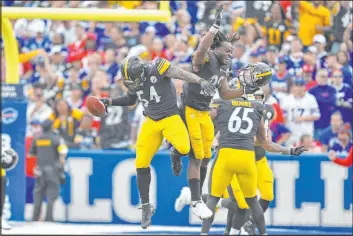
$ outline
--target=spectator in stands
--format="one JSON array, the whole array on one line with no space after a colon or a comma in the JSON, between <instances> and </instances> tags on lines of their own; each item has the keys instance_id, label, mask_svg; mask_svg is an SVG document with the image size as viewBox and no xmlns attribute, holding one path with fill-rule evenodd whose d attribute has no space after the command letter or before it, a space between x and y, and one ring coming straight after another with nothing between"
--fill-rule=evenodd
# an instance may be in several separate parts
<instances>
[{"instance_id":1,"label":"spectator in stands","mask_svg":"<svg viewBox=\"0 0 353 236\"><path fill-rule=\"evenodd\" d=\"M315 141L314 140L312 135L304 135L301 137L300 144L301 145L302 145L307 149L309 153L322 153L323 151L321 146L319 142Z\"/></svg>"},{"instance_id":2,"label":"spectator in stands","mask_svg":"<svg viewBox=\"0 0 353 236\"><path fill-rule=\"evenodd\" d=\"M29 39L27 45L25 45L24 52L28 52L28 51L42 48L46 50L48 53L50 50L51 44L52 44L49 38L45 33L46 27L44 21L40 19L37 19L32 21L29 25L29 27L30 31L34 33L34 36Z\"/></svg>"},{"instance_id":3,"label":"spectator in stands","mask_svg":"<svg viewBox=\"0 0 353 236\"><path fill-rule=\"evenodd\" d=\"M336 104L337 108L341 113L343 117L344 122L347 123L352 123L352 89L348 84L344 83L343 82L343 76L341 71L340 70L336 70L332 72L331 77L331 84L336 90Z\"/></svg>"},{"instance_id":4,"label":"spectator in stands","mask_svg":"<svg viewBox=\"0 0 353 236\"><path fill-rule=\"evenodd\" d=\"M337 53L340 49L340 47L343 42L344 41L342 32L344 32L348 27L349 23L349 15L351 10L349 4L350 6L350 1L337 1L339 2L335 2L335 6L333 12L333 28L332 32L333 40L333 44L331 50L332 53ZM353 19L351 18L350 18L351 21Z\"/></svg>"},{"instance_id":5,"label":"spectator in stands","mask_svg":"<svg viewBox=\"0 0 353 236\"><path fill-rule=\"evenodd\" d=\"M329 126L331 114L335 111L336 107L336 91L333 87L328 84L328 73L326 69L321 69L317 72L316 77L317 85L309 90L309 93L315 97L320 109L321 117L315 121L315 129L314 136L315 140L318 140L322 132L325 128Z\"/></svg>"},{"instance_id":6,"label":"spectator in stands","mask_svg":"<svg viewBox=\"0 0 353 236\"><path fill-rule=\"evenodd\" d=\"M291 132L288 128L288 127L281 123L276 121L277 122L272 122L270 125L271 137L272 135L272 141L275 142L280 145L285 146L286 146L286 142L290 139L291 133Z\"/></svg>"},{"instance_id":7,"label":"spectator in stands","mask_svg":"<svg viewBox=\"0 0 353 236\"><path fill-rule=\"evenodd\" d=\"M247 65L247 61L246 56L245 54L246 50L245 46L241 43L237 42L234 46L233 57L232 61L233 69L235 70L239 70L245 66Z\"/></svg>"},{"instance_id":8,"label":"spectator in stands","mask_svg":"<svg viewBox=\"0 0 353 236\"><path fill-rule=\"evenodd\" d=\"M130 48L136 45L140 44L140 38L139 23L135 22L131 22L130 24L129 22L129 29L126 35L127 46Z\"/></svg>"},{"instance_id":9,"label":"spectator in stands","mask_svg":"<svg viewBox=\"0 0 353 236\"><path fill-rule=\"evenodd\" d=\"M321 34L330 30L331 30L331 15L329 10L324 6L322 1L314 1L310 2L306 1L292 1L292 7L298 7L299 13L299 29L298 36L302 41L304 46L306 47L310 46L313 42L313 37L317 34Z\"/></svg>"},{"instance_id":10,"label":"spectator in stands","mask_svg":"<svg viewBox=\"0 0 353 236\"><path fill-rule=\"evenodd\" d=\"M100 147L100 140L98 136L96 129L92 129L92 116L88 114L84 114L82 118L80 125L78 128L75 133L74 139L74 148L77 148L81 150L87 150L96 149Z\"/></svg>"},{"instance_id":11,"label":"spectator in stands","mask_svg":"<svg viewBox=\"0 0 353 236\"><path fill-rule=\"evenodd\" d=\"M303 79L305 80L306 84L306 90L310 90L311 88L316 86L317 84L316 80L313 80L313 76L314 68L312 65L306 64L305 64L302 69L303 73L302 71Z\"/></svg>"},{"instance_id":12,"label":"spectator in stands","mask_svg":"<svg viewBox=\"0 0 353 236\"><path fill-rule=\"evenodd\" d=\"M287 69L286 61L284 57L278 57L278 62L275 68L277 72L273 74L271 82L271 86L273 90L280 99L284 96L286 96L288 92L288 86L292 75L290 75Z\"/></svg>"},{"instance_id":13,"label":"spectator in stands","mask_svg":"<svg viewBox=\"0 0 353 236\"><path fill-rule=\"evenodd\" d=\"M116 61L116 51L113 49L108 48L108 49L105 50L105 61L104 68L107 73L109 77L108 80L109 80L109 84L113 84L114 83L114 79L117 74L117 73L119 70L119 66L117 62Z\"/></svg>"},{"instance_id":14,"label":"spectator in stands","mask_svg":"<svg viewBox=\"0 0 353 236\"><path fill-rule=\"evenodd\" d=\"M66 98L66 101L71 108L74 109L81 109L81 108L83 104L83 95L82 90L79 84L71 84L70 89L70 96Z\"/></svg>"},{"instance_id":15,"label":"spectator in stands","mask_svg":"<svg viewBox=\"0 0 353 236\"><path fill-rule=\"evenodd\" d=\"M342 66L343 64L343 69L350 72L350 74L353 74L353 70L352 66L349 62L348 54L344 51L339 51L337 54L337 58L338 64L339 62ZM350 85L352 87L352 80L350 81L351 83L348 83L348 85Z\"/></svg>"},{"instance_id":16,"label":"spectator in stands","mask_svg":"<svg viewBox=\"0 0 353 236\"><path fill-rule=\"evenodd\" d=\"M283 101L282 106L286 119L286 124L292 133L291 137L286 144L290 145L297 144L302 136L302 135L306 134L310 135L314 133L314 121L316 121L321 117L320 112L318 104L315 97L309 93L306 92L305 87L305 80L301 78L296 78L293 82L291 89L291 94Z\"/></svg>"},{"instance_id":17,"label":"spectator in stands","mask_svg":"<svg viewBox=\"0 0 353 236\"><path fill-rule=\"evenodd\" d=\"M67 52L61 47L63 46L56 45L51 48L50 55L50 62L52 66L54 74L60 77L64 77L64 73L65 73L67 69L67 65L66 60Z\"/></svg>"},{"instance_id":18,"label":"spectator in stands","mask_svg":"<svg viewBox=\"0 0 353 236\"><path fill-rule=\"evenodd\" d=\"M29 102L27 110L27 124L30 124L33 121L43 122L45 120L49 118L53 111L52 108L47 105L43 94L43 90L38 84L34 86L33 91L32 101ZM33 135L32 130L31 130L29 125L28 125L27 134L29 136Z\"/></svg>"},{"instance_id":19,"label":"spectator in stands","mask_svg":"<svg viewBox=\"0 0 353 236\"><path fill-rule=\"evenodd\" d=\"M51 120L53 120L53 127L54 131L61 135L68 147L70 148L75 146L74 141L75 133L79 125L82 118L83 114L80 110L73 108L72 110L69 105L65 100L61 99L56 102L54 112L51 117Z\"/></svg>"},{"instance_id":20,"label":"spectator in stands","mask_svg":"<svg viewBox=\"0 0 353 236\"><path fill-rule=\"evenodd\" d=\"M323 151L327 153L329 142L330 144L330 140L336 137L337 137L338 132L342 126L343 124L342 114L340 112L336 112L331 115L330 124L330 126L323 130L318 140L319 140L323 147Z\"/></svg>"},{"instance_id":21,"label":"spectator in stands","mask_svg":"<svg viewBox=\"0 0 353 236\"><path fill-rule=\"evenodd\" d=\"M343 67L343 65L339 63L337 59L337 55L330 53L327 55L326 62L327 68L328 68L330 73L331 73L336 70L341 70L343 77L343 82L351 86L352 86L352 75L348 68Z\"/></svg>"},{"instance_id":22,"label":"spectator in stands","mask_svg":"<svg viewBox=\"0 0 353 236\"><path fill-rule=\"evenodd\" d=\"M352 139L351 129L349 125L344 125L346 126L341 127L336 138L331 139L329 145L328 149L330 153L330 151L334 151L336 155L340 155L344 156L348 155L349 151L352 147L353 146Z\"/></svg>"},{"instance_id":23,"label":"spectator in stands","mask_svg":"<svg viewBox=\"0 0 353 236\"><path fill-rule=\"evenodd\" d=\"M293 38L293 39L290 44L291 45L290 49L290 53L286 61L288 71L293 75L300 75L301 71L302 73L302 68L304 64L303 55L303 51L302 53L303 47L301 40L298 38Z\"/></svg>"},{"instance_id":24,"label":"spectator in stands","mask_svg":"<svg viewBox=\"0 0 353 236\"><path fill-rule=\"evenodd\" d=\"M351 167L353 162L353 147L351 147L348 154L345 158L338 158L336 157L336 153L334 151L330 151L328 156L330 160L339 165L347 167Z\"/></svg>"},{"instance_id":25,"label":"spectator in stands","mask_svg":"<svg viewBox=\"0 0 353 236\"><path fill-rule=\"evenodd\" d=\"M266 53L266 58L265 63L269 65L269 66L273 68L275 67L277 63L277 59L279 56L279 50L274 46L269 46Z\"/></svg>"},{"instance_id":26,"label":"spectator in stands","mask_svg":"<svg viewBox=\"0 0 353 236\"><path fill-rule=\"evenodd\" d=\"M325 36L321 34L318 34L314 36L313 41L315 46L317 50L317 69L324 68L325 66L325 61L326 57L328 54L326 50L325 51L326 45L326 40Z\"/></svg>"}]
</instances>

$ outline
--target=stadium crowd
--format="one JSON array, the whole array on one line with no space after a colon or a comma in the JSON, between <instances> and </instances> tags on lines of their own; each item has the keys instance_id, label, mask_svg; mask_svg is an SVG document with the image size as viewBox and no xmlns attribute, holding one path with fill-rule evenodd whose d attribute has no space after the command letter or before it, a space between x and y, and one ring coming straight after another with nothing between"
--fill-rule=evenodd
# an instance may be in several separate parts
<instances>
[{"instance_id":1,"label":"stadium crowd","mask_svg":"<svg viewBox=\"0 0 353 236\"><path fill-rule=\"evenodd\" d=\"M40 123L48 118L54 120L53 129L61 134L70 148L83 149L133 149L139 129L144 118L142 105L127 107L110 107L107 115L102 118L92 117L86 109L85 101L88 95L101 97L118 96L126 92L119 75L120 64L126 56L138 55L145 60L152 60L162 57L183 68L189 68L192 55L198 44L200 31L212 23L212 11L218 4L223 3L225 8L222 32L229 34L238 32L241 38L234 44L233 61L233 68L235 72L249 63L264 62L273 67L273 79L265 89L266 103L273 104L277 115L270 125L273 141L286 146L302 144L313 153L320 153L332 150L338 155L347 155L352 143L352 50L352 3L348 1L198 1L171 1L172 20L168 23L152 22L129 23L119 22L98 22L35 20L18 19L12 21L19 47L21 79L29 103L27 113L28 130L27 135L29 139L37 134ZM158 9L158 2L148 1L2 1L6 6L45 7L80 7ZM182 81L174 80L179 99L182 91ZM2 82L4 83L6 67L2 62Z\"/></svg>"}]
</instances>

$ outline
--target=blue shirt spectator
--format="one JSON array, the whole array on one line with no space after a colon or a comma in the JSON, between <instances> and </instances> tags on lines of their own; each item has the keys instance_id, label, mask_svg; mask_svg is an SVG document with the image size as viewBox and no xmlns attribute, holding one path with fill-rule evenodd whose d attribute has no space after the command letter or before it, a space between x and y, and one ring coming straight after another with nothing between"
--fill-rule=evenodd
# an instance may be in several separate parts
<instances>
[{"instance_id":1,"label":"blue shirt spectator","mask_svg":"<svg viewBox=\"0 0 353 236\"><path fill-rule=\"evenodd\" d=\"M318 140L322 145L323 147L323 151L327 152L329 143L331 139L337 137L338 132L342 126L343 124L342 116L341 113L337 112L336 112L331 115L330 124L330 126L323 130Z\"/></svg>"},{"instance_id":2,"label":"blue shirt spectator","mask_svg":"<svg viewBox=\"0 0 353 236\"><path fill-rule=\"evenodd\" d=\"M320 132L324 129L329 126L331 114L335 111L336 107L336 89L329 85L328 84L328 73L326 69L321 69L317 71L316 77L317 85L308 91L315 97L317 101L319 106L320 112L322 114L319 120L315 121L314 125L316 134L315 139L320 136Z\"/></svg>"}]
</instances>

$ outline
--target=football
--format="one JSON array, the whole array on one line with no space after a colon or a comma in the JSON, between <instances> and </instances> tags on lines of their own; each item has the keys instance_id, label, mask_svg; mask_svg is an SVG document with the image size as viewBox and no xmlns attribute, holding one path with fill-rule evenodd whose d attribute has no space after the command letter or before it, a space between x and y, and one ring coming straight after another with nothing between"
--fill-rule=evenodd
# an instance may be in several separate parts
<instances>
[{"instance_id":1,"label":"football","mask_svg":"<svg viewBox=\"0 0 353 236\"><path fill-rule=\"evenodd\" d=\"M86 101L87 107L90 113L95 116L98 117L103 117L105 114L106 113L104 104L96 97L92 96L89 96Z\"/></svg>"}]
</instances>

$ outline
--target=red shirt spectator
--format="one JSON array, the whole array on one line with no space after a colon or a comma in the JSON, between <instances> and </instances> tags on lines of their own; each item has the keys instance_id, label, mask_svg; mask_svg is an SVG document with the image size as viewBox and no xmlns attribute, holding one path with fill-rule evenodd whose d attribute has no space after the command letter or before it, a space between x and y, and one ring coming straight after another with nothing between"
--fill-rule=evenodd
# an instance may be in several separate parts
<instances>
[{"instance_id":1,"label":"red shirt spectator","mask_svg":"<svg viewBox=\"0 0 353 236\"><path fill-rule=\"evenodd\" d=\"M353 148L350 148L350 150L346 158L338 158L336 157L334 152L330 152L329 155L330 160L331 160L335 163L342 166L348 167L352 166L353 160Z\"/></svg>"}]
</instances>

